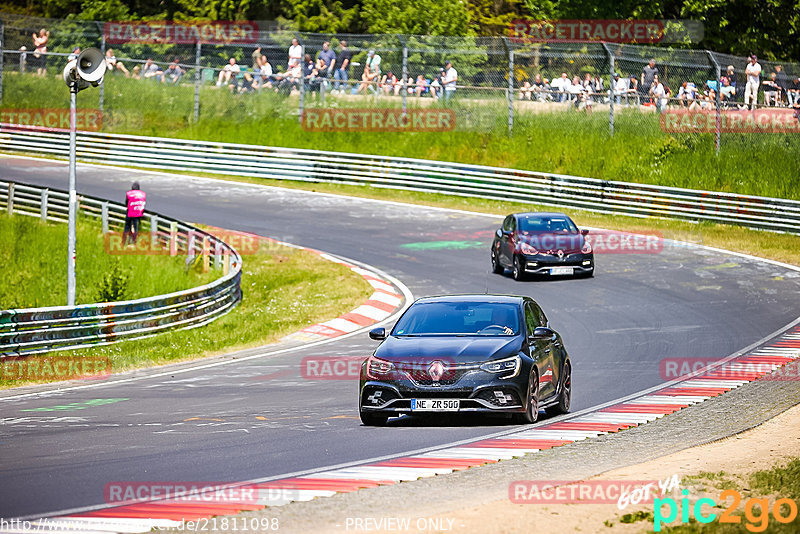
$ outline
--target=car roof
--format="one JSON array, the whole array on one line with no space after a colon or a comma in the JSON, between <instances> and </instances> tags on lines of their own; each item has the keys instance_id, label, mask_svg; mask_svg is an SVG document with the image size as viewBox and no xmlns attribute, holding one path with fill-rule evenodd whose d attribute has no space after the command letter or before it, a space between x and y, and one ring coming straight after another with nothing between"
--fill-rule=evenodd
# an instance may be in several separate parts
<instances>
[{"instance_id":1,"label":"car roof","mask_svg":"<svg viewBox=\"0 0 800 534\"><path fill-rule=\"evenodd\" d=\"M538 217L564 217L569 218L569 216L564 213L556 212L523 212L521 213L515 213L514 216L519 217L537 216Z\"/></svg>"},{"instance_id":2,"label":"car roof","mask_svg":"<svg viewBox=\"0 0 800 534\"><path fill-rule=\"evenodd\" d=\"M475 294L460 294L458 295L446 295L423 297L414 302L426 303L437 302L474 302L497 303L519 304L527 297L512 295Z\"/></svg>"}]
</instances>

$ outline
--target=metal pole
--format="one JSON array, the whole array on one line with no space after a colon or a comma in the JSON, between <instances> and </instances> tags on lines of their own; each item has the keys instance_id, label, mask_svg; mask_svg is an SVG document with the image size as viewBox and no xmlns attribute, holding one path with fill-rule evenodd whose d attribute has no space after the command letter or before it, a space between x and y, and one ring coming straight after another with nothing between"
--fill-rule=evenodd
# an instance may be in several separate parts
<instances>
[{"instance_id":1,"label":"metal pole","mask_svg":"<svg viewBox=\"0 0 800 534\"><path fill-rule=\"evenodd\" d=\"M508 53L509 62L508 66L509 68L508 91L507 99L508 101L508 134L509 136L513 134L514 111L514 50L509 48Z\"/></svg>"},{"instance_id":2,"label":"metal pole","mask_svg":"<svg viewBox=\"0 0 800 534\"><path fill-rule=\"evenodd\" d=\"M0 106L2 106L3 88L3 73L4 65L3 61L4 41L4 22L0 19Z\"/></svg>"},{"instance_id":3,"label":"metal pole","mask_svg":"<svg viewBox=\"0 0 800 534\"><path fill-rule=\"evenodd\" d=\"M716 60L711 51L706 50L708 56L714 67L716 72L716 81L717 87L715 92L716 100L715 104L716 110L715 137L715 152L718 156L720 150L721 130L721 68L719 64Z\"/></svg>"},{"instance_id":4,"label":"metal pole","mask_svg":"<svg viewBox=\"0 0 800 534\"><path fill-rule=\"evenodd\" d=\"M76 98L78 90L77 81L70 86L70 135L69 158L69 205L68 228L68 254L67 265L68 269L67 276L68 281L67 296L67 306L75 306L75 294L76 290L75 277L76 247L76 237L75 233L76 227L77 204L76 185Z\"/></svg>"},{"instance_id":5,"label":"metal pole","mask_svg":"<svg viewBox=\"0 0 800 534\"><path fill-rule=\"evenodd\" d=\"M48 189L43 189L41 193L40 210L41 221L45 223L47 222L48 204Z\"/></svg>"},{"instance_id":6,"label":"metal pole","mask_svg":"<svg viewBox=\"0 0 800 534\"><path fill-rule=\"evenodd\" d=\"M104 110L104 84L100 84L99 91L99 109L101 116ZM106 45L106 41L105 34L103 31L101 39L101 52L105 59Z\"/></svg>"},{"instance_id":7,"label":"metal pole","mask_svg":"<svg viewBox=\"0 0 800 534\"><path fill-rule=\"evenodd\" d=\"M609 128L610 136L614 137L614 103L615 97L614 93L615 63L615 57L606 43L602 43L603 46L608 56L609 64L609 94Z\"/></svg>"},{"instance_id":8,"label":"metal pole","mask_svg":"<svg viewBox=\"0 0 800 534\"><path fill-rule=\"evenodd\" d=\"M402 58L402 106L403 114L407 113L407 91L408 69L408 49L405 43L403 43Z\"/></svg>"},{"instance_id":9,"label":"metal pole","mask_svg":"<svg viewBox=\"0 0 800 534\"><path fill-rule=\"evenodd\" d=\"M300 62L301 74L299 90L299 121L302 126L303 121L304 105L305 87L304 64L303 65L305 54L305 46L301 44L301 58Z\"/></svg>"},{"instance_id":10,"label":"metal pole","mask_svg":"<svg viewBox=\"0 0 800 534\"><path fill-rule=\"evenodd\" d=\"M196 44L195 71L195 84L194 107L194 122L199 122L200 100L200 89L202 73L201 72L201 51L202 45L199 40Z\"/></svg>"}]
</instances>

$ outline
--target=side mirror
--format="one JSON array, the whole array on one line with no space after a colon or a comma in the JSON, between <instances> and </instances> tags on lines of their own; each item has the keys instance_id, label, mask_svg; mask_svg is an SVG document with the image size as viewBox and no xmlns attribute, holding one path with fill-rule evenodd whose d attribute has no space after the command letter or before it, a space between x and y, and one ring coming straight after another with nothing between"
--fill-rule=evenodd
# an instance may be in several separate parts
<instances>
[{"instance_id":1,"label":"side mirror","mask_svg":"<svg viewBox=\"0 0 800 534\"><path fill-rule=\"evenodd\" d=\"M581 235L587 235L589 232L589 230L587 229L581 229L580 231Z\"/></svg>"},{"instance_id":2,"label":"side mirror","mask_svg":"<svg viewBox=\"0 0 800 534\"><path fill-rule=\"evenodd\" d=\"M496 232L496 236L499 238L502 238L503 234L503 233L502 229L498 229Z\"/></svg>"},{"instance_id":3,"label":"side mirror","mask_svg":"<svg viewBox=\"0 0 800 534\"><path fill-rule=\"evenodd\" d=\"M369 337L374 340L381 341L386 339L386 332L385 328L375 328L369 332Z\"/></svg>"},{"instance_id":4,"label":"side mirror","mask_svg":"<svg viewBox=\"0 0 800 534\"><path fill-rule=\"evenodd\" d=\"M531 334L531 339L540 340L552 339L555 335L555 331L547 327L536 327L532 335Z\"/></svg>"}]
</instances>

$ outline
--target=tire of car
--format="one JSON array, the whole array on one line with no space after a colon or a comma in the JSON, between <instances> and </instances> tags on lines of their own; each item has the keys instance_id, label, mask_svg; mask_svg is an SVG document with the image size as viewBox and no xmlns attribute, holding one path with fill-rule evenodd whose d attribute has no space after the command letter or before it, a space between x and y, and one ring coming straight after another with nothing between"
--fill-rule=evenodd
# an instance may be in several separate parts
<instances>
[{"instance_id":1,"label":"tire of car","mask_svg":"<svg viewBox=\"0 0 800 534\"><path fill-rule=\"evenodd\" d=\"M504 272L504 267L500 264L499 259L497 255L496 247L493 247L491 252L492 272L496 274L500 274Z\"/></svg>"},{"instance_id":2,"label":"tire of car","mask_svg":"<svg viewBox=\"0 0 800 534\"><path fill-rule=\"evenodd\" d=\"M383 426L387 423L388 417L384 415L360 411L360 418L362 422L365 426Z\"/></svg>"},{"instance_id":3,"label":"tire of car","mask_svg":"<svg viewBox=\"0 0 800 534\"><path fill-rule=\"evenodd\" d=\"M514 280L519 281L523 280L525 275L524 270L522 266L520 258L515 255L513 263L512 276Z\"/></svg>"},{"instance_id":4,"label":"tire of car","mask_svg":"<svg viewBox=\"0 0 800 534\"><path fill-rule=\"evenodd\" d=\"M513 414L514 421L519 424L530 424L534 423L538 420L539 410L539 399L538 397L539 389L538 373L534 367L531 372L528 384L528 394L525 403L526 411L522 413L517 413Z\"/></svg>"},{"instance_id":5,"label":"tire of car","mask_svg":"<svg viewBox=\"0 0 800 534\"><path fill-rule=\"evenodd\" d=\"M559 415L568 413L570 408L571 400L571 364L567 361L564 365L562 385L557 404L546 409L547 415Z\"/></svg>"}]
</instances>

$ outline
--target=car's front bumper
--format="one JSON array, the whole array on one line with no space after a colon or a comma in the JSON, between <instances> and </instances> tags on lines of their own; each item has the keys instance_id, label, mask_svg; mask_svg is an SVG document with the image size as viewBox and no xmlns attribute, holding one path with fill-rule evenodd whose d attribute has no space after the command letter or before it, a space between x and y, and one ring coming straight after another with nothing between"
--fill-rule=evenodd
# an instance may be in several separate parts
<instances>
[{"instance_id":1,"label":"car's front bumper","mask_svg":"<svg viewBox=\"0 0 800 534\"><path fill-rule=\"evenodd\" d=\"M546 254L530 255L521 255L523 269L525 273L547 275L551 274L551 269L564 267L571 268L573 274L591 274L594 270L594 261L593 254L573 254L559 258L558 256Z\"/></svg>"}]
</instances>

